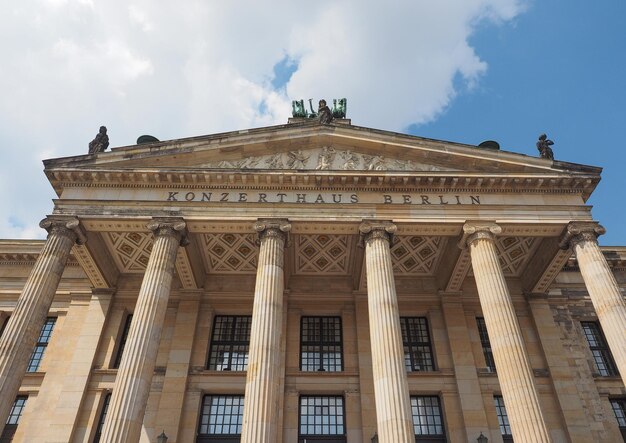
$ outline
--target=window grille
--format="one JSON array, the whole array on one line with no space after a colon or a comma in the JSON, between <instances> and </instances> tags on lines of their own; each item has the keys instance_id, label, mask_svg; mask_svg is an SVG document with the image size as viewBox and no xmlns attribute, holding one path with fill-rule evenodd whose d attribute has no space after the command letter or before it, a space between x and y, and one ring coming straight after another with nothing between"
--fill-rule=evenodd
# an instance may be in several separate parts
<instances>
[{"instance_id":1,"label":"window grille","mask_svg":"<svg viewBox=\"0 0 626 443\"><path fill-rule=\"evenodd\" d=\"M301 338L300 369L303 371L325 371L338 372L343 370L342 345L342 326L340 317L301 317Z\"/></svg>"},{"instance_id":2,"label":"window grille","mask_svg":"<svg viewBox=\"0 0 626 443\"><path fill-rule=\"evenodd\" d=\"M404 351L406 369L408 372L419 371L432 371L435 369L432 349L428 327L428 320L424 317L401 317L400 319Z\"/></svg>"},{"instance_id":3,"label":"window grille","mask_svg":"<svg viewBox=\"0 0 626 443\"><path fill-rule=\"evenodd\" d=\"M205 395L203 400L198 433L196 442L200 443L209 442L239 442L242 429L244 401L244 395Z\"/></svg>"},{"instance_id":4,"label":"window grille","mask_svg":"<svg viewBox=\"0 0 626 443\"><path fill-rule=\"evenodd\" d=\"M27 372L35 372L38 370L49 342L50 338L56 322L56 317L48 317L45 323L40 332L40 335L34 350L32 354L27 368Z\"/></svg>"},{"instance_id":5,"label":"window grille","mask_svg":"<svg viewBox=\"0 0 626 443\"><path fill-rule=\"evenodd\" d=\"M496 372L495 360L494 360L489 338L484 318L480 317L476 318L480 339L487 369L491 372Z\"/></svg>"},{"instance_id":6,"label":"window grille","mask_svg":"<svg viewBox=\"0 0 626 443\"><path fill-rule=\"evenodd\" d=\"M416 441L421 442L445 442L446 440L442 412L439 396L411 396L411 407L414 432L416 437Z\"/></svg>"},{"instance_id":7,"label":"window grille","mask_svg":"<svg viewBox=\"0 0 626 443\"><path fill-rule=\"evenodd\" d=\"M611 399L610 402L623 438L626 443L626 398L620 398L618 399Z\"/></svg>"},{"instance_id":8,"label":"window grille","mask_svg":"<svg viewBox=\"0 0 626 443\"><path fill-rule=\"evenodd\" d=\"M107 393L104 399L97 427L94 438L93 443L99 443L104 426L105 421L108 410L111 397L111 393Z\"/></svg>"},{"instance_id":9,"label":"window grille","mask_svg":"<svg viewBox=\"0 0 626 443\"><path fill-rule=\"evenodd\" d=\"M300 412L299 443L321 441L329 443L346 443L346 434L344 404L344 399L340 396L300 396Z\"/></svg>"},{"instance_id":10,"label":"window grille","mask_svg":"<svg viewBox=\"0 0 626 443\"><path fill-rule=\"evenodd\" d=\"M3 431L0 437L0 443L8 443L12 441L18 425L26 403L28 396L17 396L13 404L11 409Z\"/></svg>"},{"instance_id":11,"label":"window grille","mask_svg":"<svg viewBox=\"0 0 626 443\"><path fill-rule=\"evenodd\" d=\"M504 442L512 442L513 440L510 426L507 413L505 406L504 401L502 396L494 396L494 404L498 420L500 431L503 438Z\"/></svg>"},{"instance_id":12,"label":"window grille","mask_svg":"<svg viewBox=\"0 0 626 443\"><path fill-rule=\"evenodd\" d=\"M614 376L618 375L617 369L612 357L610 351L599 326L597 322L581 322L582 327L594 360L598 373L602 376Z\"/></svg>"},{"instance_id":13,"label":"window grille","mask_svg":"<svg viewBox=\"0 0 626 443\"><path fill-rule=\"evenodd\" d=\"M208 369L220 371L246 371L247 369L251 324L252 320L251 316L215 316L214 322L213 331L209 354Z\"/></svg>"},{"instance_id":14,"label":"window grille","mask_svg":"<svg viewBox=\"0 0 626 443\"><path fill-rule=\"evenodd\" d=\"M133 317L133 314L127 314L124 324L124 328L121 337L113 367L115 369L119 368L125 347Z\"/></svg>"}]
</instances>

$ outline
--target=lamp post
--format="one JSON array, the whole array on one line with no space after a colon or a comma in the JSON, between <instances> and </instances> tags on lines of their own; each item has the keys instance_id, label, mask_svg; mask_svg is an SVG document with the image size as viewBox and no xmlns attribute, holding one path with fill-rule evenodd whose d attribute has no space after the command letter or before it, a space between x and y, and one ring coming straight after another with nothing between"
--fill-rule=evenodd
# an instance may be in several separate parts
<instances>
[{"instance_id":1,"label":"lamp post","mask_svg":"<svg viewBox=\"0 0 626 443\"><path fill-rule=\"evenodd\" d=\"M481 433L483 432L481 432L479 437L477 438L477 442L480 443L488 443L488 438Z\"/></svg>"},{"instance_id":2,"label":"lamp post","mask_svg":"<svg viewBox=\"0 0 626 443\"><path fill-rule=\"evenodd\" d=\"M164 429L163 431L157 438L157 443L167 443L168 438L166 434L164 433Z\"/></svg>"}]
</instances>

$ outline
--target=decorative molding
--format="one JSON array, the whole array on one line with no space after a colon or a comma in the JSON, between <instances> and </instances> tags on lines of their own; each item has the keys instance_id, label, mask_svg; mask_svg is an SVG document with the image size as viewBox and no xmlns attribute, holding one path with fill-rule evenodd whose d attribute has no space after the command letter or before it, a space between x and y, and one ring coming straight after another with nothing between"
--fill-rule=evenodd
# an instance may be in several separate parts
<instances>
[{"instance_id":1,"label":"decorative molding","mask_svg":"<svg viewBox=\"0 0 626 443\"><path fill-rule=\"evenodd\" d=\"M449 281L446 287L445 292L449 293L460 292L463 282L468 274L471 266L471 256L468 248L463 248L456 263L452 273Z\"/></svg>"},{"instance_id":2,"label":"decorative molding","mask_svg":"<svg viewBox=\"0 0 626 443\"><path fill-rule=\"evenodd\" d=\"M267 155L251 157L235 160L225 160L207 163L200 165L201 168L225 169L240 169L245 170L256 169L327 170L336 170L353 171L357 170L382 171L455 171L455 169L444 169L438 166L416 163L411 160L387 158L379 155L369 155L347 150L340 150L330 146L308 150L299 150L283 152Z\"/></svg>"},{"instance_id":3,"label":"decorative molding","mask_svg":"<svg viewBox=\"0 0 626 443\"><path fill-rule=\"evenodd\" d=\"M472 221L468 221L463 226L463 235L459 243L459 248L464 248L470 245L474 241L478 239L489 239L494 240L496 236L502 234L502 228L494 222Z\"/></svg>"},{"instance_id":4,"label":"decorative molding","mask_svg":"<svg viewBox=\"0 0 626 443\"><path fill-rule=\"evenodd\" d=\"M496 244L499 254L498 256L501 268L505 276L519 276L528 261L532 256L542 239L535 237L510 237L496 237Z\"/></svg>"},{"instance_id":5,"label":"decorative molding","mask_svg":"<svg viewBox=\"0 0 626 443\"><path fill-rule=\"evenodd\" d=\"M207 270L208 273L229 274L255 274L257 269L258 249L255 242L255 235L251 233L241 234L230 233L220 234L203 234L201 237L201 250L204 257Z\"/></svg>"},{"instance_id":6,"label":"decorative molding","mask_svg":"<svg viewBox=\"0 0 626 443\"><path fill-rule=\"evenodd\" d=\"M360 237L359 245L362 246L377 238L381 238L389 242L390 247L393 243L393 236L397 229L396 225L389 221L367 220L362 222L359 227Z\"/></svg>"},{"instance_id":7,"label":"decorative molding","mask_svg":"<svg viewBox=\"0 0 626 443\"><path fill-rule=\"evenodd\" d=\"M86 246L76 244L73 248L73 254L76 259L89 279L94 288L109 288L109 285L94 259Z\"/></svg>"},{"instance_id":8,"label":"decorative molding","mask_svg":"<svg viewBox=\"0 0 626 443\"><path fill-rule=\"evenodd\" d=\"M301 235L294 236L296 265L295 268L295 274L304 275L348 275L351 269L353 236L343 235L330 235L326 234L312 235Z\"/></svg>"},{"instance_id":9,"label":"decorative molding","mask_svg":"<svg viewBox=\"0 0 626 443\"><path fill-rule=\"evenodd\" d=\"M591 222L570 222L567 226L561 238L559 246L563 249L573 248L576 244L585 241L590 241L597 242L597 237L605 233L606 229L598 223L593 221Z\"/></svg>"},{"instance_id":10,"label":"decorative molding","mask_svg":"<svg viewBox=\"0 0 626 443\"><path fill-rule=\"evenodd\" d=\"M436 236L402 236L396 235L394 243L390 250L393 266L393 270L396 275L429 276L433 275L447 243L447 238Z\"/></svg>"},{"instance_id":11,"label":"decorative molding","mask_svg":"<svg viewBox=\"0 0 626 443\"><path fill-rule=\"evenodd\" d=\"M254 223L253 228L258 234L258 239L257 244L260 244L265 238L272 237L281 238L285 245L289 245L289 233L291 230L291 224L285 219L260 219Z\"/></svg>"},{"instance_id":12,"label":"decorative molding","mask_svg":"<svg viewBox=\"0 0 626 443\"><path fill-rule=\"evenodd\" d=\"M40 221L39 226L47 231L50 236L53 233L71 238L76 244L83 244L87 241L86 232L78 219L74 217L51 215Z\"/></svg>"},{"instance_id":13,"label":"decorative molding","mask_svg":"<svg viewBox=\"0 0 626 443\"><path fill-rule=\"evenodd\" d=\"M187 230L185 221L181 218L175 218L154 218L147 224L147 228L151 231L155 237L164 236L171 236L176 238L179 242L181 246L186 246L189 242L187 235Z\"/></svg>"},{"instance_id":14,"label":"decorative molding","mask_svg":"<svg viewBox=\"0 0 626 443\"><path fill-rule=\"evenodd\" d=\"M189 257L186 248L178 248L175 264L176 270L182 285L183 289L189 290L198 289L194 276L193 271Z\"/></svg>"},{"instance_id":15,"label":"decorative molding","mask_svg":"<svg viewBox=\"0 0 626 443\"><path fill-rule=\"evenodd\" d=\"M152 248L153 240L152 235L149 233L145 232L107 232L102 235L120 271L126 273L143 273L147 266Z\"/></svg>"}]
</instances>

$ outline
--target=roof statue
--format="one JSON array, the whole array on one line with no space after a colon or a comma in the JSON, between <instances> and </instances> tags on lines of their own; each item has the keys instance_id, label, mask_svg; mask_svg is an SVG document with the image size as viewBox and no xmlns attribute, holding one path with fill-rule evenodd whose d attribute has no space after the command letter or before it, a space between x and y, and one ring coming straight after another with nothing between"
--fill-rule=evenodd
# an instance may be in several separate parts
<instances>
[{"instance_id":1,"label":"roof statue","mask_svg":"<svg viewBox=\"0 0 626 443\"><path fill-rule=\"evenodd\" d=\"M304 100L296 100L292 101L292 117L297 118L303 118L312 119L317 118L323 124L328 124L335 118L341 119L346 118L347 106L347 98L342 98L340 99L333 99L333 109L329 108L325 99L319 100L318 109L316 112L313 108L313 99L308 99L310 111L306 109Z\"/></svg>"},{"instance_id":2,"label":"roof statue","mask_svg":"<svg viewBox=\"0 0 626 443\"><path fill-rule=\"evenodd\" d=\"M89 149L88 154L96 154L100 152L104 152L109 145L109 139L107 133L107 129L105 126L101 126L98 133L95 137L89 144Z\"/></svg>"},{"instance_id":3,"label":"roof statue","mask_svg":"<svg viewBox=\"0 0 626 443\"><path fill-rule=\"evenodd\" d=\"M541 134L536 145L540 153L540 157L545 159L554 160L553 152L550 146L555 143L551 140L547 139L547 134Z\"/></svg>"}]
</instances>

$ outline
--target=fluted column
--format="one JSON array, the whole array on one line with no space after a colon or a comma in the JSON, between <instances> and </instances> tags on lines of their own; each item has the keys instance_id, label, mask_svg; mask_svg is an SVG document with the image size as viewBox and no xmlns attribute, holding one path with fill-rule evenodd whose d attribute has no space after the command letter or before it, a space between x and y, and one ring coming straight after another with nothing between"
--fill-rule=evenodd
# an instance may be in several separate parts
<instances>
[{"instance_id":1,"label":"fluted column","mask_svg":"<svg viewBox=\"0 0 626 443\"><path fill-rule=\"evenodd\" d=\"M584 282L601 325L608 344L625 385L626 383L626 303L613 274L597 243L597 237L605 233L605 228L593 222L574 222L569 224L561 242L563 248L572 247L575 253Z\"/></svg>"},{"instance_id":2,"label":"fluted column","mask_svg":"<svg viewBox=\"0 0 626 443\"><path fill-rule=\"evenodd\" d=\"M148 397L174 272L175 260L179 245L184 245L186 241L186 223L180 219L161 218L152 220L148 225L154 236L152 249L139 293L123 355L118 369L101 441L109 443L133 443L139 440L143 420Z\"/></svg>"},{"instance_id":3,"label":"fluted column","mask_svg":"<svg viewBox=\"0 0 626 443\"><path fill-rule=\"evenodd\" d=\"M291 226L286 220L260 220L253 226L259 235L260 247L255 289L244 406L243 425L241 443L267 443L277 441L277 427L279 396L282 318L283 313L284 271L284 249Z\"/></svg>"},{"instance_id":4,"label":"fluted column","mask_svg":"<svg viewBox=\"0 0 626 443\"><path fill-rule=\"evenodd\" d=\"M380 443L407 443L415 441L413 428L407 377L405 365L398 306L390 252L390 245L396 226L388 222L365 222L359 227L365 247L371 348L378 435Z\"/></svg>"},{"instance_id":5,"label":"fluted column","mask_svg":"<svg viewBox=\"0 0 626 443\"><path fill-rule=\"evenodd\" d=\"M75 243L85 243L86 236L77 219L72 217L50 216L40 222L40 226L48 231L47 240L29 276L0 340L0 433L2 432L12 405L20 386L34 347L51 305L71 250Z\"/></svg>"},{"instance_id":6,"label":"fluted column","mask_svg":"<svg viewBox=\"0 0 626 443\"><path fill-rule=\"evenodd\" d=\"M494 223L466 223L463 228L464 234L461 246L469 246L473 270L485 322L489 335L497 371L498 379L507 410L513 436L516 443L524 442L531 443L546 443L552 441L541 409L533 372L524 344L521 331L505 279L499 264L495 240L495 235L501 234L501 228Z\"/></svg>"}]
</instances>

